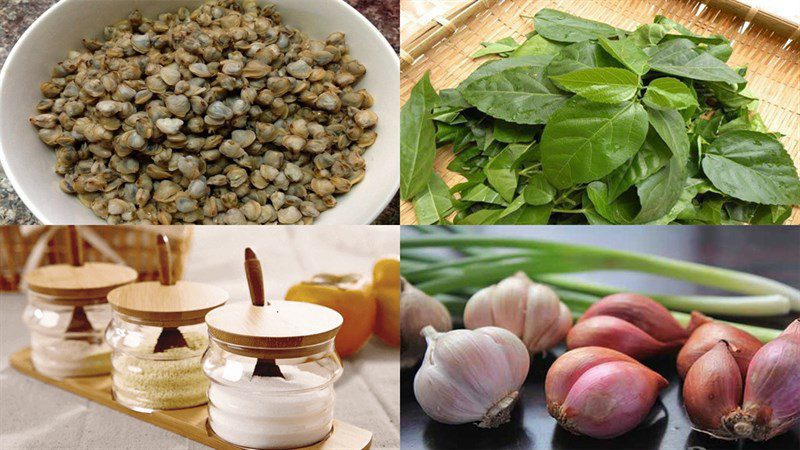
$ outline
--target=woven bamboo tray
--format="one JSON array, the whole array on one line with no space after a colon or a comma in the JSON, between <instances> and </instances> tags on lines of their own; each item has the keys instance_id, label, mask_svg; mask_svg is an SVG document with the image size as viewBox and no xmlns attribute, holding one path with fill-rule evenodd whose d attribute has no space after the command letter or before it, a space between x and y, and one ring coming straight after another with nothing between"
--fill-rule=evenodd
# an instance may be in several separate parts
<instances>
[{"instance_id":1,"label":"woven bamboo tray","mask_svg":"<svg viewBox=\"0 0 800 450\"><path fill-rule=\"evenodd\" d=\"M721 33L733 42L733 54L729 61L732 66L748 65L748 87L760 99L758 110L769 128L785 135L782 141L800 172L800 41L800 25L785 20L733 0L572 0L468 0L454 3L454 7L401 42L401 103L406 101L414 84L428 71L433 85L437 90L456 86L488 58L472 60L468 56L479 48L482 41L493 41L511 35L520 43L533 28L533 21L519 16L532 15L544 8L558 9L584 18L600 21L625 29L633 29L643 23L651 23L655 15L662 14L701 34ZM461 176L445 169L454 157L448 147L436 154L435 169L450 187L464 180ZM401 201L401 225L417 224L412 202ZM800 208L795 207L786 224L800 224Z\"/></svg>"},{"instance_id":2,"label":"woven bamboo tray","mask_svg":"<svg viewBox=\"0 0 800 450\"><path fill-rule=\"evenodd\" d=\"M124 407L115 401L112 396L110 375L74 378L61 381L44 376L34 369L30 355L30 348L26 348L13 354L10 359L11 365L23 374L73 393L138 419L160 427L216 449L227 450L235 450L241 448L223 441L212 433L207 426L207 405L175 410L157 411L150 414L137 412ZM334 420L333 431L324 441L298 450L314 450L369 449L373 433L342 421Z\"/></svg>"},{"instance_id":3,"label":"woven bamboo tray","mask_svg":"<svg viewBox=\"0 0 800 450\"><path fill-rule=\"evenodd\" d=\"M159 261L156 249L156 234L163 233L170 239L172 265L176 278L181 279L187 258L193 233L193 226L114 226L103 225L99 226L82 226L78 228L89 228L104 241L124 260L125 264L135 269L139 275L138 281L158 280L159 275ZM48 227L32 227L30 233L22 233L22 228L18 226L1 226L0 231L0 291L15 291L19 289L22 271L31 250L38 239L47 231ZM55 233L47 245L41 264L59 264L67 261L67 248L66 229L61 229ZM84 239L83 248L86 261L97 262L112 262L89 243Z\"/></svg>"}]
</instances>

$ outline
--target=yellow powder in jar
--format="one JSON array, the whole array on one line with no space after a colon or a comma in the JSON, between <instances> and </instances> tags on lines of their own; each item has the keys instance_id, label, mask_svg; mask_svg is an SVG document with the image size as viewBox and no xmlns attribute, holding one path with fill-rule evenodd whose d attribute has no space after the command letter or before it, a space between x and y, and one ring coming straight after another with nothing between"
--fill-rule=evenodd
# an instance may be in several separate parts
<instances>
[{"instance_id":1,"label":"yellow powder in jar","mask_svg":"<svg viewBox=\"0 0 800 450\"><path fill-rule=\"evenodd\" d=\"M157 354L153 352L158 335L148 336L146 341L134 351L115 351L112 356L114 396L119 402L130 407L149 410L176 409L200 405L207 402L207 392L209 381L203 372L201 360L203 352L207 347L208 341L207 335L198 333L184 332L183 335L188 347L173 348Z\"/></svg>"}]
</instances>

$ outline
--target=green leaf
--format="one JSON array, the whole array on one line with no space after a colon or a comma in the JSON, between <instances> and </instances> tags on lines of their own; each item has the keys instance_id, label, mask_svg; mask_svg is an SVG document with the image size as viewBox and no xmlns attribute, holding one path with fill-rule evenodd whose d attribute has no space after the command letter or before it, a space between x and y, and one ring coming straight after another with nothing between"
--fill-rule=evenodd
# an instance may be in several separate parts
<instances>
[{"instance_id":1,"label":"green leaf","mask_svg":"<svg viewBox=\"0 0 800 450\"><path fill-rule=\"evenodd\" d=\"M440 106L447 107L450 111L459 110L463 110L472 106L464 100L460 92L456 89L442 89L439 93L440 100L439 103Z\"/></svg>"},{"instance_id":2,"label":"green leaf","mask_svg":"<svg viewBox=\"0 0 800 450\"><path fill-rule=\"evenodd\" d=\"M755 131L763 133L769 133L769 131L760 115L757 113L744 110L737 119L735 119L721 125L718 130L719 134L727 133L732 131L743 130Z\"/></svg>"},{"instance_id":3,"label":"green leaf","mask_svg":"<svg viewBox=\"0 0 800 450\"><path fill-rule=\"evenodd\" d=\"M666 144L674 156L678 157L680 164L685 167L687 165L689 156L689 141L686 126L681 115L676 110L660 110L647 108L648 120L659 136Z\"/></svg>"},{"instance_id":4,"label":"green leaf","mask_svg":"<svg viewBox=\"0 0 800 450\"><path fill-rule=\"evenodd\" d=\"M557 92L557 89L547 86L542 77L542 68L535 68L517 67L500 72L490 76L479 79L467 85L463 92L465 99L481 111L494 117L515 123L528 124L539 124L546 123L551 114L565 102L567 97Z\"/></svg>"},{"instance_id":5,"label":"green leaf","mask_svg":"<svg viewBox=\"0 0 800 450\"><path fill-rule=\"evenodd\" d=\"M558 189L566 188L577 184L600 179L622 164L638 151L645 139L647 132L647 114L642 106L634 102L615 105L596 103L578 98L571 101L554 113L544 130L541 141L542 159L544 173L550 183Z\"/></svg>"},{"instance_id":6,"label":"green leaf","mask_svg":"<svg viewBox=\"0 0 800 450\"><path fill-rule=\"evenodd\" d=\"M633 222L646 223L654 221L668 214L677 203L682 193L687 177L685 162L677 156L673 156L670 160L669 164L637 185L637 192L641 207Z\"/></svg>"},{"instance_id":7,"label":"green leaf","mask_svg":"<svg viewBox=\"0 0 800 450\"><path fill-rule=\"evenodd\" d=\"M791 158L778 140L767 134L750 131L735 131L721 135L706 149L702 164L703 171L717 189L728 195L742 200L769 205L791 205L800 204L800 181Z\"/></svg>"},{"instance_id":8,"label":"green leaf","mask_svg":"<svg viewBox=\"0 0 800 450\"><path fill-rule=\"evenodd\" d=\"M689 35L695 35L692 31L687 28L679 23L668 18L662 15L657 15L654 19L654 23L664 26L666 30L675 30L682 34Z\"/></svg>"},{"instance_id":9,"label":"green leaf","mask_svg":"<svg viewBox=\"0 0 800 450\"><path fill-rule=\"evenodd\" d=\"M482 209L472 213L464 217L457 218L456 223L463 225L485 225L494 224L504 209L490 209Z\"/></svg>"},{"instance_id":10,"label":"green leaf","mask_svg":"<svg viewBox=\"0 0 800 450\"><path fill-rule=\"evenodd\" d=\"M435 126L431 117L432 111L437 101L437 95L430 82L429 73L426 73L418 83L413 87L409 98L401 110L401 198L410 200L423 190L427 184L432 172L436 148L435 143Z\"/></svg>"},{"instance_id":11,"label":"green leaf","mask_svg":"<svg viewBox=\"0 0 800 450\"><path fill-rule=\"evenodd\" d=\"M624 32L604 23L584 19L559 11L551 9L542 9L534 15L534 28L539 34L548 39L560 42L578 42L601 37L608 37L620 35Z\"/></svg>"},{"instance_id":12,"label":"green leaf","mask_svg":"<svg viewBox=\"0 0 800 450\"><path fill-rule=\"evenodd\" d=\"M540 35L536 34L527 39L526 41L508 56L512 58L515 57L537 55L555 55L559 53L564 46L564 44L548 40Z\"/></svg>"},{"instance_id":13,"label":"green leaf","mask_svg":"<svg viewBox=\"0 0 800 450\"><path fill-rule=\"evenodd\" d=\"M599 215L612 224L630 224L633 220L639 208L638 201L635 194L630 191L612 202L608 197L607 185L601 181L594 181L587 186L586 193L594 209Z\"/></svg>"},{"instance_id":14,"label":"green leaf","mask_svg":"<svg viewBox=\"0 0 800 450\"><path fill-rule=\"evenodd\" d=\"M499 225L540 225L547 224L552 210L552 204L548 204L536 206L529 205L521 202L520 206L509 212L507 208L498 218L495 223Z\"/></svg>"},{"instance_id":15,"label":"green leaf","mask_svg":"<svg viewBox=\"0 0 800 450\"><path fill-rule=\"evenodd\" d=\"M691 202L683 207L675 219L684 224L703 225L718 225L722 223L722 209L725 202L725 198L713 198L702 201Z\"/></svg>"},{"instance_id":16,"label":"green leaf","mask_svg":"<svg viewBox=\"0 0 800 450\"><path fill-rule=\"evenodd\" d=\"M501 195L485 184L480 184L463 193L460 200L465 202L488 203L506 206L507 202L503 200Z\"/></svg>"},{"instance_id":17,"label":"green leaf","mask_svg":"<svg viewBox=\"0 0 800 450\"><path fill-rule=\"evenodd\" d=\"M549 183L543 173L537 172L532 174L527 184L522 192L522 196L527 204L535 206L543 205L552 202L557 192L555 188Z\"/></svg>"},{"instance_id":18,"label":"green leaf","mask_svg":"<svg viewBox=\"0 0 800 450\"><path fill-rule=\"evenodd\" d=\"M652 127L648 131L647 136L640 150L631 158L608 175L605 180L608 192L608 200L612 202L631 187L651 176L667 164L672 156L672 152L658 135Z\"/></svg>"},{"instance_id":19,"label":"green leaf","mask_svg":"<svg viewBox=\"0 0 800 450\"><path fill-rule=\"evenodd\" d=\"M659 109L673 109L678 110L688 108L692 106L699 106L697 101L690 88L677 79L668 77L654 79L647 87L647 90L642 100L644 104L652 108Z\"/></svg>"},{"instance_id":20,"label":"green leaf","mask_svg":"<svg viewBox=\"0 0 800 450\"><path fill-rule=\"evenodd\" d=\"M446 218L453 210L453 204L451 195L448 187L438 174L433 172L425 189L415 198L413 202L417 220L420 225L426 225L445 222Z\"/></svg>"},{"instance_id":21,"label":"green leaf","mask_svg":"<svg viewBox=\"0 0 800 450\"><path fill-rule=\"evenodd\" d=\"M491 159L484 169L488 182L500 195L504 200L508 202L512 201L517 185L517 178L516 163L519 156L517 152L525 148L517 146L509 146Z\"/></svg>"},{"instance_id":22,"label":"green leaf","mask_svg":"<svg viewBox=\"0 0 800 450\"><path fill-rule=\"evenodd\" d=\"M530 56L525 56L488 61L480 66L465 79L461 82L457 89L461 92L472 83L478 80L498 73L511 68L522 67L534 68L539 67L543 68L549 65L554 56L549 55L532 55Z\"/></svg>"},{"instance_id":23,"label":"green leaf","mask_svg":"<svg viewBox=\"0 0 800 450\"><path fill-rule=\"evenodd\" d=\"M727 108L736 109L748 106L757 100L754 95L745 89L745 83L738 84L734 84L719 82L705 82L704 85L708 87L719 102Z\"/></svg>"},{"instance_id":24,"label":"green leaf","mask_svg":"<svg viewBox=\"0 0 800 450\"><path fill-rule=\"evenodd\" d=\"M745 81L741 76L723 62L708 53L696 53L695 44L687 39L675 39L663 42L657 46L657 50L652 56L650 63L650 69L664 73L692 79L707 81L720 81L732 83L740 83Z\"/></svg>"},{"instance_id":25,"label":"green leaf","mask_svg":"<svg viewBox=\"0 0 800 450\"><path fill-rule=\"evenodd\" d=\"M494 127L493 134L495 139L500 142L507 143L531 142L535 138L538 128L534 126L509 122L497 118L494 122Z\"/></svg>"},{"instance_id":26,"label":"green leaf","mask_svg":"<svg viewBox=\"0 0 800 450\"><path fill-rule=\"evenodd\" d=\"M626 67L638 75L644 75L649 69L648 63L649 57L637 44L634 40L630 39L611 40L601 37L599 42L603 49Z\"/></svg>"},{"instance_id":27,"label":"green leaf","mask_svg":"<svg viewBox=\"0 0 800 450\"><path fill-rule=\"evenodd\" d=\"M613 68L591 68L576 71L561 75L550 77L554 82L566 89L592 101L615 104L629 100L637 94L639 87L639 77L634 73L625 69Z\"/></svg>"},{"instance_id":28,"label":"green leaf","mask_svg":"<svg viewBox=\"0 0 800 450\"><path fill-rule=\"evenodd\" d=\"M788 219L792 212L792 208L790 206L778 205L759 205L751 221L752 224L765 225L779 225Z\"/></svg>"},{"instance_id":29,"label":"green leaf","mask_svg":"<svg viewBox=\"0 0 800 450\"><path fill-rule=\"evenodd\" d=\"M643 24L634 31L629 38L635 43L641 47L645 47L659 44L666 34L667 31L665 27L659 24Z\"/></svg>"},{"instance_id":30,"label":"green leaf","mask_svg":"<svg viewBox=\"0 0 800 450\"><path fill-rule=\"evenodd\" d=\"M621 64L605 52L599 44L595 41L586 41L570 45L562 49L560 53L552 58L552 60L546 68L546 73L548 77L552 77L580 70L601 67L617 67L622 68Z\"/></svg>"},{"instance_id":31,"label":"green leaf","mask_svg":"<svg viewBox=\"0 0 800 450\"><path fill-rule=\"evenodd\" d=\"M493 43L483 42L481 44L484 48L480 49L469 56L473 59L489 55L512 52L520 46L512 37L505 37Z\"/></svg>"}]
</instances>

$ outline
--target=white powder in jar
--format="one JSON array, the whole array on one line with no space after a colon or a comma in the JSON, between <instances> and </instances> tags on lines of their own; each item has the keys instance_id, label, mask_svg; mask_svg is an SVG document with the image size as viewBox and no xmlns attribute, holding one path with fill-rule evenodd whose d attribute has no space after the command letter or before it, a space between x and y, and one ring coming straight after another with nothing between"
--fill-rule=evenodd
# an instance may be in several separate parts
<instances>
[{"instance_id":1,"label":"white powder in jar","mask_svg":"<svg viewBox=\"0 0 800 450\"><path fill-rule=\"evenodd\" d=\"M293 448L307 446L323 440L331 431L333 423L334 393L333 386L326 377L292 366L280 366L285 378L256 376L247 381L240 381L237 386L226 386L213 381L209 390L209 413L211 429L221 438L238 446L260 449L272 449ZM231 370L221 367L212 372L213 379L231 380ZM239 376L250 376L239 371ZM292 391L308 389L302 392Z\"/></svg>"},{"instance_id":2,"label":"white powder in jar","mask_svg":"<svg viewBox=\"0 0 800 450\"><path fill-rule=\"evenodd\" d=\"M36 332L31 332L32 362L37 371L51 378L60 379L72 377L91 376L106 374L111 371L111 348L98 337L97 341L65 339L61 337L52 337Z\"/></svg>"},{"instance_id":3,"label":"white powder in jar","mask_svg":"<svg viewBox=\"0 0 800 450\"><path fill-rule=\"evenodd\" d=\"M117 401L131 408L145 411L186 408L207 403L207 391L209 382L202 369L202 354L208 344L207 334L183 332L183 336L188 346L169 349L157 354L153 353L159 333L144 336L145 341L134 349L113 352L112 361L114 370L112 376L114 395ZM160 359L153 359L155 354Z\"/></svg>"}]
</instances>

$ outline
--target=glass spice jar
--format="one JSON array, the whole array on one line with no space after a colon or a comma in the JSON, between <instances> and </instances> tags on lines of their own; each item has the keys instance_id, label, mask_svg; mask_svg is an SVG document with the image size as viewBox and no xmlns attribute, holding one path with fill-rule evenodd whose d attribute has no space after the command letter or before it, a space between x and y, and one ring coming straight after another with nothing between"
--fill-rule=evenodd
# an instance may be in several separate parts
<instances>
[{"instance_id":1,"label":"glass spice jar","mask_svg":"<svg viewBox=\"0 0 800 450\"><path fill-rule=\"evenodd\" d=\"M68 301L60 304L58 297L43 296L31 291L28 295L29 302L23 313L23 320L30 332L32 362L37 371L51 378L60 379L71 377L100 375L110 373L110 349L103 341L103 332L111 317L111 311L104 298L92 299L82 299L80 306Z\"/></svg>"},{"instance_id":2,"label":"glass spice jar","mask_svg":"<svg viewBox=\"0 0 800 450\"><path fill-rule=\"evenodd\" d=\"M106 294L114 288L135 281L138 272L129 267L106 263L83 263L79 253L73 260L73 264L59 264L40 267L27 274L25 280L28 290L28 304L23 314L23 321L29 328L31 340L31 355L33 366L38 372L55 379L106 374L110 371L110 348L103 342L103 333L111 317L110 308L106 301Z\"/></svg>"},{"instance_id":3,"label":"glass spice jar","mask_svg":"<svg viewBox=\"0 0 800 450\"><path fill-rule=\"evenodd\" d=\"M211 342L203 360L204 373L212 380L209 389L209 427L223 440L241 447L256 449L278 449L304 447L324 440L332 431L334 406L334 383L342 373L342 363L334 349L334 338L343 318L334 310L318 305L288 301L272 301L261 307L245 303L229 304L211 312L206 316Z\"/></svg>"},{"instance_id":4,"label":"glass spice jar","mask_svg":"<svg viewBox=\"0 0 800 450\"><path fill-rule=\"evenodd\" d=\"M208 336L204 318L209 311L225 303L228 298L227 292L217 287L201 283L174 280L166 237L159 237L158 242L161 264L160 281L134 283L114 290L107 296L113 310L113 318L105 333L106 340L112 348L112 392L116 401L131 409L142 412L185 408L206 404L209 381L203 373L201 359L208 346Z\"/></svg>"},{"instance_id":5,"label":"glass spice jar","mask_svg":"<svg viewBox=\"0 0 800 450\"><path fill-rule=\"evenodd\" d=\"M157 410L177 409L201 405L207 402L208 381L202 370L201 359L208 346L207 330L204 322L174 327L146 325L139 322L135 317L115 312L114 316L105 333L106 340L113 350L111 358L112 368L112 390L115 400L128 408L142 412L150 412ZM163 349L156 348L162 341L175 339L176 333L182 338L186 345L167 344Z\"/></svg>"}]
</instances>

